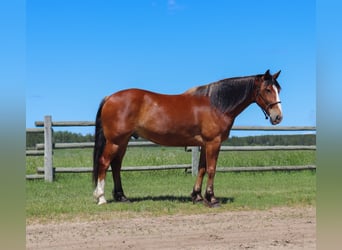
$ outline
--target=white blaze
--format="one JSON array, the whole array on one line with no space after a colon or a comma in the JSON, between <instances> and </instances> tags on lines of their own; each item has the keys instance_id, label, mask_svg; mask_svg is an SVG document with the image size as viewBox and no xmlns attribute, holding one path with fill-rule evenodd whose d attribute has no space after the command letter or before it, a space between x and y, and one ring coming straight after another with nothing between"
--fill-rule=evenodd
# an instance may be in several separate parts
<instances>
[{"instance_id":1,"label":"white blaze","mask_svg":"<svg viewBox=\"0 0 342 250\"><path fill-rule=\"evenodd\" d=\"M272 85L273 88L276 94L276 102L280 102L280 100L278 90L276 86L274 85ZM275 104L277 105L280 111L281 112L282 112L282 108L280 103Z\"/></svg>"}]
</instances>

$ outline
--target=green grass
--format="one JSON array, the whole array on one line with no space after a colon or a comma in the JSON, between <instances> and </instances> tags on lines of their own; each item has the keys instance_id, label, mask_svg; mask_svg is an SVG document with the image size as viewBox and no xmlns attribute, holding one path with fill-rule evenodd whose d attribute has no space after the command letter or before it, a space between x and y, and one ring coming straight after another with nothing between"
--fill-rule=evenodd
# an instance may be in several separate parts
<instances>
[{"instance_id":1,"label":"green grass","mask_svg":"<svg viewBox=\"0 0 342 250\"><path fill-rule=\"evenodd\" d=\"M315 163L315 151L297 150L299 151L270 151L264 152L260 151L252 152L220 152L218 160L218 166L231 167L236 167L261 166L294 165L306 165ZM147 166L171 164L191 164L191 153L185 152L184 148L157 147L141 148L135 147L137 148L128 148L123 164L125 166ZM92 167L92 149L69 149L67 150L55 150L53 162L54 167L81 167L83 166ZM26 157L26 173L29 174L36 173L36 168L39 166L44 166L43 157Z\"/></svg>"},{"instance_id":2,"label":"green grass","mask_svg":"<svg viewBox=\"0 0 342 250\"><path fill-rule=\"evenodd\" d=\"M215 193L222 203L221 207L217 209L211 209L199 204L193 205L190 199L190 193L196 179L182 170L166 170L164 171L128 172L122 172L123 187L126 194L133 202L129 204L121 204L113 202L103 206L97 206L92 197L93 187L91 181L91 174L57 174L55 183L47 183L42 180L26 181L26 213L28 220L38 220L43 221L79 218L91 218L116 216L124 214L131 216L138 214L143 215L183 214L192 213L217 212L231 210L254 209L263 209L278 206L294 206L315 205L316 193L316 171L284 172L246 173L217 173L215 180ZM275 151L268 152L221 152L218 166L256 166L279 165L302 165L315 163L315 152L309 151L291 151L287 152ZM188 164L191 160L191 154L186 152L181 148L129 148L124 162L124 166L145 165ZM56 150L54 156L54 167L69 167L92 166L91 150L85 149L76 149L74 150ZM27 157L27 173L34 173L36 168L43 165L42 157ZM106 180L106 199L112 202L111 191L114 183L109 173Z\"/></svg>"}]
</instances>

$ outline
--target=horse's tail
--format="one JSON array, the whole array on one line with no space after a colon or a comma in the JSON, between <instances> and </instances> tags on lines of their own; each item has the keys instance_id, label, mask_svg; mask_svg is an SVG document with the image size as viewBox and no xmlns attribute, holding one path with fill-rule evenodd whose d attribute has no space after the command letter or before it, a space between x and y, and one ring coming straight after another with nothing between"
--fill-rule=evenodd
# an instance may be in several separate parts
<instances>
[{"instance_id":1,"label":"horse's tail","mask_svg":"<svg viewBox=\"0 0 342 250\"><path fill-rule=\"evenodd\" d=\"M95 186L97 185L99 169L99 159L103 153L104 147L106 143L106 139L104 135L101 118L102 109L104 104L106 100L106 98L104 98L100 104L97 112L95 124L95 143L93 153L93 182Z\"/></svg>"}]
</instances>

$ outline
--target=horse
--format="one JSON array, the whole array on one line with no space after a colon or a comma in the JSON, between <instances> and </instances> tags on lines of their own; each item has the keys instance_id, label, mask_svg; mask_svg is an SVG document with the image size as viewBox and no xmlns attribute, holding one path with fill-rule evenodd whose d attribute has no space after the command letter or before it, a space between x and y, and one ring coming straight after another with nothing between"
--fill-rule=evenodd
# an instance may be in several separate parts
<instances>
[{"instance_id":1,"label":"horse","mask_svg":"<svg viewBox=\"0 0 342 250\"><path fill-rule=\"evenodd\" d=\"M264 113L266 118L270 118L271 125L279 124L283 118L279 93L281 88L277 80L280 71L272 75L268 69L264 74L223 79L209 84L192 88L181 94L175 95L168 95L156 93L140 89L126 89L113 94L103 99L96 114L95 143L93 154L93 181L95 189L93 195L99 205L107 202L104 195L105 179L107 170L111 164L114 187L112 194L115 201L120 202L129 202L123 191L120 172L124 155L131 136L144 138L158 144L166 146L199 146L201 150L197 177L190 197L194 203L204 202L211 207L219 206L219 201L214 194L214 180L221 143L227 139L236 117L252 103L257 103ZM204 198L202 194L202 186L204 174L207 174L207 182Z\"/></svg>"}]
</instances>

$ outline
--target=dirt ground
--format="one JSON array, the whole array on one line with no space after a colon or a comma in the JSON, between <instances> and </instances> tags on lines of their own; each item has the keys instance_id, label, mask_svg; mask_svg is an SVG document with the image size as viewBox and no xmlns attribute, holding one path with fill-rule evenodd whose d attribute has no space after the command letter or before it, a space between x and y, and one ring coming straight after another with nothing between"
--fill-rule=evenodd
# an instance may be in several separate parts
<instances>
[{"instance_id":1,"label":"dirt ground","mask_svg":"<svg viewBox=\"0 0 342 250\"><path fill-rule=\"evenodd\" d=\"M44 224L28 223L26 231L26 249L33 249L125 249L316 249L316 216L315 207L293 208L283 207L262 211L233 211L195 215L178 215L155 217L133 218L118 218L109 220L53 223Z\"/></svg>"}]
</instances>

